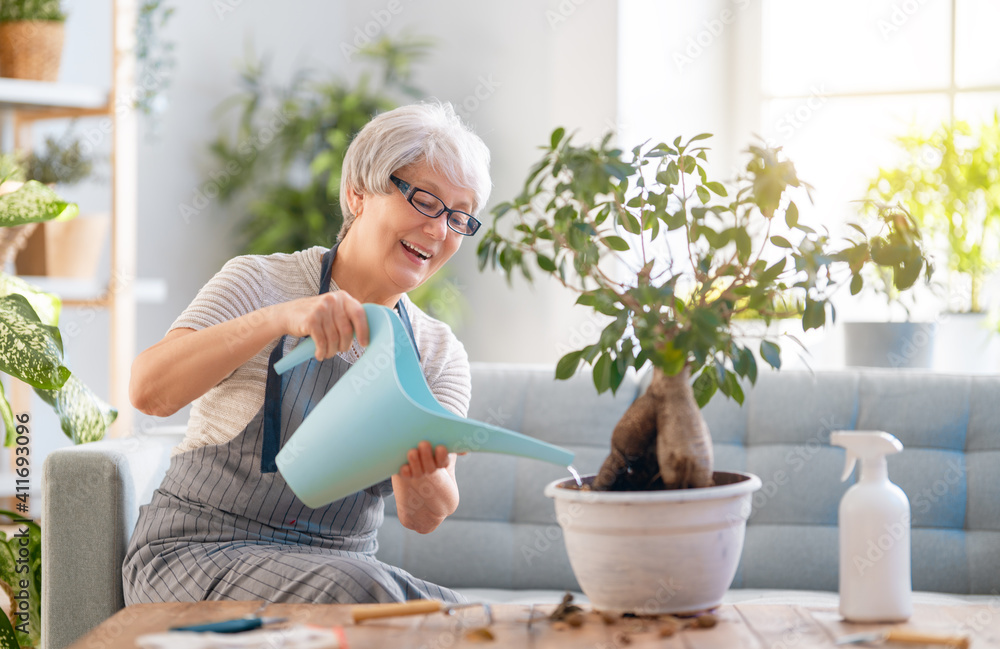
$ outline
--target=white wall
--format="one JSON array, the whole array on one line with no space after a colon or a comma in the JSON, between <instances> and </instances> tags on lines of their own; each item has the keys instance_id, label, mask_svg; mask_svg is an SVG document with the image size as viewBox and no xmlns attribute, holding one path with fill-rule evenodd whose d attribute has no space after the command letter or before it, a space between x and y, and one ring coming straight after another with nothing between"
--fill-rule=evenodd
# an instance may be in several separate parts
<instances>
[{"instance_id":1,"label":"white wall","mask_svg":"<svg viewBox=\"0 0 1000 649\"><path fill-rule=\"evenodd\" d=\"M212 201L195 216L184 219L180 205L190 205L214 168L206 146L223 125L216 113L219 104L238 90L238 68L250 44L257 53L270 55L274 78L285 79L297 68L311 67L321 75L351 77L358 70L343 53L343 45L352 45L359 29L374 32L379 18L392 17L382 30L394 34L404 30L434 38L438 44L419 71L416 83L434 97L462 105L467 118L493 151L494 202L513 198L551 130L559 125L579 130L582 138L596 137L616 123L617 3L604 0L516 0L504 3L412 0L298 0L293 11L284 3L215 0L211 2L173 2L178 7L164 35L175 44L177 61L157 139L141 138L139 157L138 275L165 278L169 286L166 302L139 305L137 352L157 342L203 284L236 252L238 209ZM478 272L474 239L467 242L450 263L471 310L458 333L473 360L552 363L565 352L594 340L599 330L586 309L572 306L575 297L545 280L530 286L518 279L510 289L499 272ZM71 0L62 81L107 84L109 16L107 0ZM107 317L99 312L68 308L63 323L75 323L79 332L67 345L75 365L98 393L106 396ZM85 186L66 191L83 206L107 206L107 187ZM186 410L166 420L137 415L137 425L180 424L186 420ZM42 421L49 421L44 407L36 403Z\"/></svg>"}]
</instances>

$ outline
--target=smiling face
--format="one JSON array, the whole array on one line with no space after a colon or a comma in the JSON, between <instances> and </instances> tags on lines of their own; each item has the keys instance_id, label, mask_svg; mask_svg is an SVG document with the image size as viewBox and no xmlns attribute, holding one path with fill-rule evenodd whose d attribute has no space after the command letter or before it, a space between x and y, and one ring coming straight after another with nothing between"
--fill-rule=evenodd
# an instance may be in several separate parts
<instances>
[{"instance_id":1,"label":"smiling face","mask_svg":"<svg viewBox=\"0 0 1000 649\"><path fill-rule=\"evenodd\" d=\"M457 250L465 237L449 228L446 215L430 218L419 212L396 187L392 185L392 191L387 195L351 193L348 202L356 218L341 244L333 270L334 282L362 302L371 302L393 306L401 294L417 288L439 270ZM449 208L471 212L475 195L472 190L456 186L426 165L419 163L398 170L394 175L412 186L432 193L440 198Z\"/></svg>"}]
</instances>

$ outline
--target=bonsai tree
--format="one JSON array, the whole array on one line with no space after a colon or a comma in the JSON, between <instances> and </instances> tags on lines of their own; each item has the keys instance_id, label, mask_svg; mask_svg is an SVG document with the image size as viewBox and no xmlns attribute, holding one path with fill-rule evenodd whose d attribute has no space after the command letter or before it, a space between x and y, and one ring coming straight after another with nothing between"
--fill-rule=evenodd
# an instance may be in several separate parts
<instances>
[{"instance_id":1,"label":"bonsai tree","mask_svg":"<svg viewBox=\"0 0 1000 649\"><path fill-rule=\"evenodd\" d=\"M995 269L1000 261L1000 114L995 113L993 119L974 128L964 120L946 124L929 133L914 132L896 139L906 156L901 166L882 168L869 187L869 194L875 200L899 203L911 214L934 247L946 252L948 270L967 280L961 291L951 290L949 309L976 313L986 311L982 296L984 278Z\"/></svg>"},{"instance_id":2,"label":"bonsai tree","mask_svg":"<svg viewBox=\"0 0 1000 649\"><path fill-rule=\"evenodd\" d=\"M907 289L927 269L916 223L901 210L883 210L877 231L870 234L854 223L851 237L838 241L828 232L800 222L795 193L810 190L778 149L751 145L749 163L733 192L706 175L708 133L624 152L612 146L610 133L597 145L574 146L561 127L555 130L541 160L532 169L519 196L494 208L495 219L478 246L479 266L501 267L509 279L517 270L530 280L535 266L579 294L578 301L610 319L597 341L559 359L556 378L572 377L581 363L590 363L597 391L617 390L628 369L653 365L651 386L625 413L612 434L612 450L592 484L593 489L635 490L710 486L713 479L711 438L699 411L717 391L742 403L741 379L757 380L757 355L734 333L733 319L751 311L769 322L772 317L798 317L806 330L823 326L835 313L831 298L846 285L854 295L863 288L862 268L873 263L890 270L896 288ZM759 343L759 357L776 369L781 366L780 345L765 333Z\"/></svg>"}]
</instances>

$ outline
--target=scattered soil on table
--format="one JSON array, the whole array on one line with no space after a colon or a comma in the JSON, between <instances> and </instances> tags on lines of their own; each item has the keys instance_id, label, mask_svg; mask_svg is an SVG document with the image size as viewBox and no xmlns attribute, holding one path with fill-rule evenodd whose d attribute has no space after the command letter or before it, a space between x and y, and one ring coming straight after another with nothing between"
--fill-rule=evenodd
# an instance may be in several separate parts
<instances>
[{"instance_id":1,"label":"scattered soil on table","mask_svg":"<svg viewBox=\"0 0 1000 649\"><path fill-rule=\"evenodd\" d=\"M606 626L621 626L614 633L614 642L620 646L630 644L632 635L650 632L654 632L661 638L668 638L686 629L696 630L714 628L718 623L718 617L711 612L689 617L680 617L668 614L654 615L614 614L597 610L586 611L580 606L573 604L573 595L566 592L562 601L548 617L552 628L561 631L582 626L586 624L602 624Z\"/></svg>"}]
</instances>

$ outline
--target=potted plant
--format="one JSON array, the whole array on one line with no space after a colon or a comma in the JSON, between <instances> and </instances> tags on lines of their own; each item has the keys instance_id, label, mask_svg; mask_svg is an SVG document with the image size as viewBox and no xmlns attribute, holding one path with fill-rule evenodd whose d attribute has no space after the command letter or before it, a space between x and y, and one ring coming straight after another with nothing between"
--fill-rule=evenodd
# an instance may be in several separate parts
<instances>
[{"instance_id":1,"label":"potted plant","mask_svg":"<svg viewBox=\"0 0 1000 649\"><path fill-rule=\"evenodd\" d=\"M717 606L736 572L752 493L761 483L755 475L714 470L711 439L699 409L718 391L742 403L741 379L756 380L759 365L754 351L734 334L733 318L751 309L766 320L778 314L800 318L804 330L820 327L834 314L831 298L842 285L857 293L863 288L862 268L874 264L889 268L900 290L913 284L925 266L913 224L886 214L877 233L869 236L859 225L853 237L839 243L828 233L800 222L794 192L809 190L779 150L751 145L749 163L732 196L724 185L707 178L705 135L623 151L610 145L611 133L596 145L574 146L561 127L554 132L542 158L531 170L520 196L499 205L478 249L480 267L501 267L509 278L518 270L530 279L535 266L579 294L578 302L609 318L599 340L558 360L556 378L569 378L582 363L590 363L597 391L617 390L628 370L651 366L650 388L627 409L611 435L611 452L596 475L585 478L583 491L560 480L549 485L572 565L581 587L598 609L650 613L693 611ZM781 366L780 345L765 331L757 347L760 359L777 369ZM803 306L789 313L788 299Z\"/></svg>"},{"instance_id":2,"label":"potted plant","mask_svg":"<svg viewBox=\"0 0 1000 649\"><path fill-rule=\"evenodd\" d=\"M937 324L924 318L913 319L913 311L917 306L917 291L899 291L894 284L892 274L883 267L875 265L866 269L865 291L877 300L885 301L888 316L884 319L847 321L843 323L844 337L844 361L848 367L877 367L919 369L932 368ZM909 228L915 229L919 227L911 214L901 205L890 205L865 201L866 208L876 208L880 218L893 214L908 224ZM932 265L925 276L926 284L930 284Z\"/></svg>"},{"instance_id":3,"label":"potted plant","mask_svg":"<svg viewBox=\"0 0 1000 649\"><path fill-rule=\"evenodd\" d=\"M4 0L0 5L0 76L4 77L45 81L57 81L64 37L64 24L66 17L62 10L60 0Z\"/></svg>"},{"instance_id":4,"label":"potted plant","mask_svg":"<svg viewBox=\"0 0 1000 649\"><path fill-rule=\"evenodd\" d=\"M95 275L110 227L110 215L106 212L81 214L78 218L64 221L56 220L43 223L32 232L26 244L16 257L17 272L22 275L91 278ZM92 176L95 164L89 144L74 132L75 127L71 126L62 137L47 136L43 149L28 153L22 160L25 179L37 181L51 187L74 185Z\"/></svg>"},{"instance_id":5,"label":"potted plant","mask_svg":"<svg viewBox=\"0 0 1000 649\"><path fill-rule=\"evenodd\" d=\"M986 321L988 308L986 279L993 273L1000 261L1000 152L1000 114L994 113L993 118L975 126L960 120L944 124L929 133L916 130L896 140L904 156L901 164L880 169L868 191L874 200L900 204L912 215L935 251L941 253L946 270L946 304L938 321L936 368L945 370L974 369L985 359L990 336Z\"/></svg>"},{"instance_id":6,"label":"potted plant","mask_svg":"<svg viewBox=\"0 0 1000 649\"><path fill-rule=\"evenodd\" d=\"M58 297L38 290L18 277L0 272L0 346L4 351L0 356L0 372L32 386L37 395L56 412L65 435L78 444L102 439L118 412L98 397L66 367L58 324L61 303ZM0 587L9 592L20 592L22 580L28 581L28 625L20 617L12 627L6 617L0 615L0 643L4 646L39 647L40 639L40 550L38 525L27 524L29 560L27 574L0 556ZM6 229L53 220L69 220L76 216L78 206L61 200L51 189L36 181L27 181L13 191L0 195L0 228ZM4 446L15 446L21 419L17 419L0 383L0 417L4 425ZM0 555L8 554L21 540L14 538L0 537ZM19 492L17 499L27 505L28 494Z\"/></svg>"}]
</instances>

